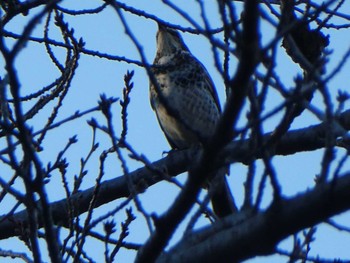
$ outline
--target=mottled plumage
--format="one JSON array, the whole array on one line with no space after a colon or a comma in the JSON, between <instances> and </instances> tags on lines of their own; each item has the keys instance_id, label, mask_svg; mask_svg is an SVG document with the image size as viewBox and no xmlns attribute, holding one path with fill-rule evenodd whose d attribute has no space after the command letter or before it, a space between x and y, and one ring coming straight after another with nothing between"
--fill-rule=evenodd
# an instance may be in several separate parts
<instances>
[{"instance_id":1,"label":"mottled plumage","mask_svg":"<svg viewBox=\"0 0 350 263\"><path fill-rule=\"evenodd\" d=\"M210 137L213 133L220 114L220 109L217 95L211 80L207 72L200 62L190 53L177 32L172 30L161 28L157 34L157 54L153 64L160 66L153 71L159 88L162 93L166 105L164 106L159 97L155 86L151 84L151 104L157 115L158 120L169 142L173 148L183 149L197 143ZM179 46L173 46L173 42L182 44Z\"/></svg>"},{"instance_id":2,"label":"mottled plumage","mask_svg":"<svg viewBox=\"0 0 350 263\"><path fill-rule=\"evenodd\" d=\"M184 149L189 148L195 145L202 144L214 134L217 123L220 117L220 107L217 94L212 81L207 71L204 67L190 52L177 31L160 26L157 35L157 51L154 64L153 72L157 85L150 84L150 98L151 104L157 116L158 121L164 133L172 148L177 149ZM232 212L234 206L224 174L219 181L219 182L218 190L213 191L212 201L214 209L218 216L224 216ZM220 197L216 205L214 201L216 197ZM222 200L222 197L227 200Z\"/></svg>"}]
</instances>

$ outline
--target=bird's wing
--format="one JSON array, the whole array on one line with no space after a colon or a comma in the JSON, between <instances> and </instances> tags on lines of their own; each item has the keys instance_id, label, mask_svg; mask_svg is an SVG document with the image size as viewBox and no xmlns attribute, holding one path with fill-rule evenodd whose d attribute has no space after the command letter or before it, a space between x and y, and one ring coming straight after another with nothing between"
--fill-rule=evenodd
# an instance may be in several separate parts
<instances>
[{"instance_id":1,"label":"bird's wing","mask_svg":"<svg viewBox=\"0 0 350 263\"><path fill-rule=\"evenodd\" d=\"M210 91L210 92L212 96L213 97L219 111L220 113L221 111L221 109L219 100L217 92L215 88L215 86L208 72L202 63L195 58L193 57L196 61L201 69L203 73L203 78L207 85L204 86Z\"/></svg>"}]
</instances>

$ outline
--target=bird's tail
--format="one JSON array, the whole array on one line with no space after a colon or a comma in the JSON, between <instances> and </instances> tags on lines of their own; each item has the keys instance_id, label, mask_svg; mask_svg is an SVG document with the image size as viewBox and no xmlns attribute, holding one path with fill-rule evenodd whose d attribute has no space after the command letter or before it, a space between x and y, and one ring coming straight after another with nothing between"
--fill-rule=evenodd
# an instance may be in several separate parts
<instances>
[{"instance_id":1,"label":"bird's tail","mask_svg":"<svg viewBox=\"0 0 350 263\"><path fill-rule=\"evenodd\" d=\"M233 213L237 212L237 208L234 199L230 190L227 182L226 175L228 169L226 167L220 169L217 173L215 177L211 181L209 187L209 192L214 212L219 218L222 218Z\"/></svg>"}]
</instances>

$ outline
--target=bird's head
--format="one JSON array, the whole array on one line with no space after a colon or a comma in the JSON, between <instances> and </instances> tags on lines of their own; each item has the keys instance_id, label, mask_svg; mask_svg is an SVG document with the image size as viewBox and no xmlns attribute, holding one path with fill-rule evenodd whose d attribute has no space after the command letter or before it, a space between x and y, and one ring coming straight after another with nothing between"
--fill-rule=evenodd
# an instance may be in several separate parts
<instances>
[{"instance_id":1,"label":"bird's head","mask_svg":"<svg viewBox=\"0 0 350 263\"><path fill-rule=\"evenodd\" d=\"M166 27L159 24L159 27L156 38L157 40L157 57L161 57L173 55L174 54L178 51L188 51L187 47L183 41L181 36L176 30L170 29Z\"/></svg>"}]
</instances>

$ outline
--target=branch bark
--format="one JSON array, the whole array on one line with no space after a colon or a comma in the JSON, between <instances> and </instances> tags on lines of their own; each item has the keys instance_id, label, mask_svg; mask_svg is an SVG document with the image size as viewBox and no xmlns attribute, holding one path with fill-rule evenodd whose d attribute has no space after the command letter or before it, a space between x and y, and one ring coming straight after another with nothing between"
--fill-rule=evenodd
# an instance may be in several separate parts
<instances>
[{"instance_id":1,"label":"branch bark","mask_svg":"<svg viewBox=\"0 0 350 263\"><path fill-rule=\"evenodd\" d=\"M314 225L320 223L330 217L350 209L350 204L348 201L350 197L350 172L326 184L321 184L312 190L289 199L283 199L273 204L265 211L255 213L243 212L226 218L202 229L188 236L168 252L164 254L156 261L157 263L170 262L239 262L255 256L272 254L277 244L286 237L303 229Z\"/></svg>"},{"instance_id":2,"label":"branch bark","mask_svg":"<svg viewBox=\"0 0 350 263\"><path fill-rule=\"evenodd\" d=\"M193 159L193 155L189 150L172 152L166 157L151 164L152 169L149 167L140 168L127 175L123 175L111 180L105 181L101 184L95 207L97 207L117 199L128 197L130 194L127 181L125 176L130 176L138 189L143 190L163 180L162 176L154 172L154 169L161 171L167 171L167 176L175 176L187 171ZM325 144L325 136L329 127L330 126L323 124L316 125L301 129L291 131L286 133L272 151L274 155L291 155L299 152L310 151L323 148ZM69 222L70 203L74 212L74 217L87 211L94 194L94 187L90 188L71 196L69 200L64 199L51 203L50 208L52 215L53 222L58 225L68 226ZM218 159L225 160L225 164L230 163L241 162L245 163L250 161L254 158L260 158L259 153L253 152L250 148L250 141L249 140L235 141L232 142L219 153L223 157ZM4 215L0 217L0 239L5 239L14 236L20 235L19 229L28 225L28 212L24 210L11 215ZM336 138L344 136L344 132L350 129L350 109L339 116L339 125L334 125L332 134ZM39 227L43 227L42 216L42 210L39 202L37 202L38 210L38 221ZM263 139L267 140L271 134L266 134Z\"/></svg>"}]
</instances>

